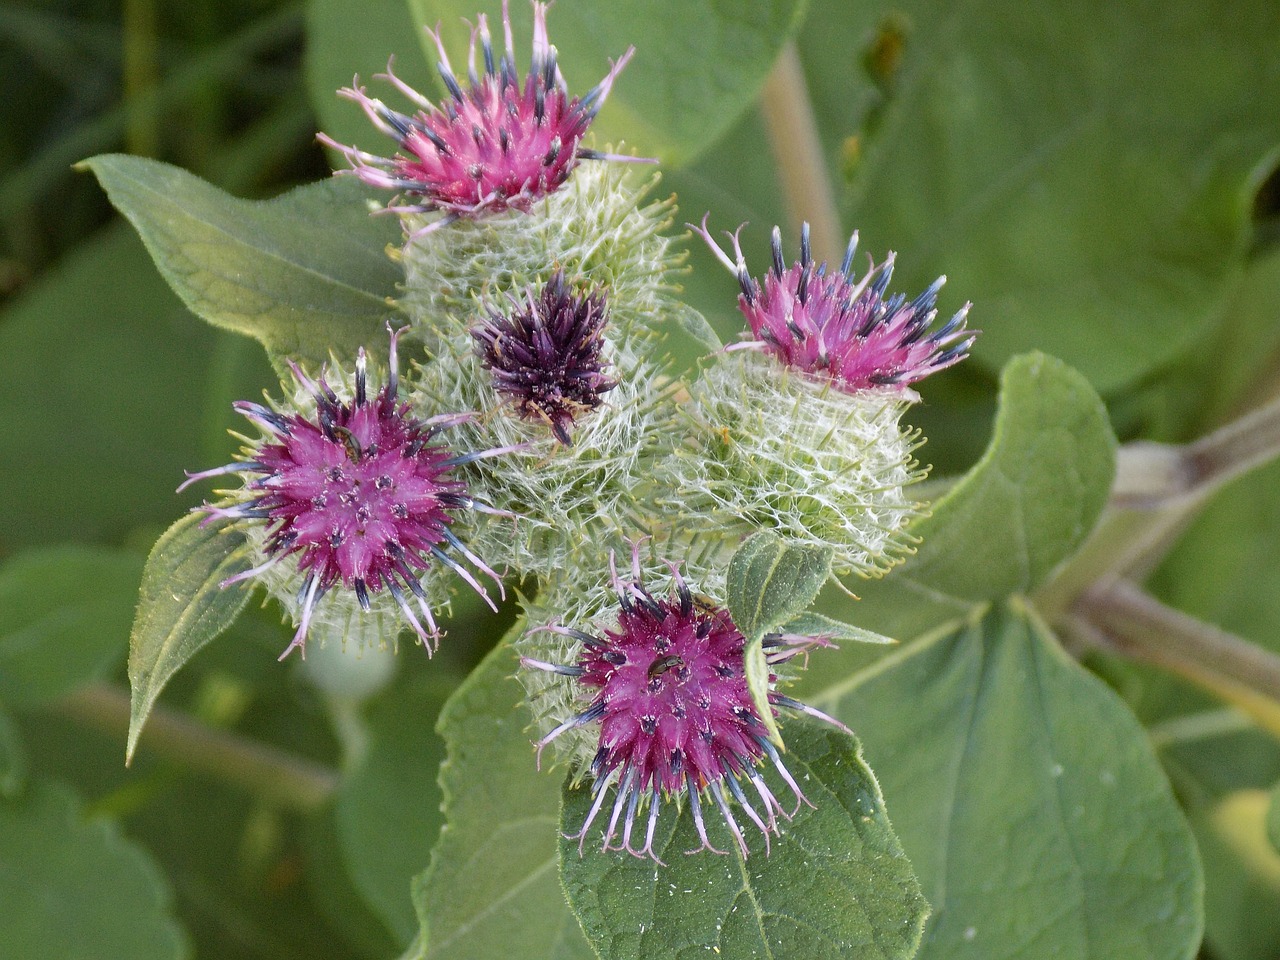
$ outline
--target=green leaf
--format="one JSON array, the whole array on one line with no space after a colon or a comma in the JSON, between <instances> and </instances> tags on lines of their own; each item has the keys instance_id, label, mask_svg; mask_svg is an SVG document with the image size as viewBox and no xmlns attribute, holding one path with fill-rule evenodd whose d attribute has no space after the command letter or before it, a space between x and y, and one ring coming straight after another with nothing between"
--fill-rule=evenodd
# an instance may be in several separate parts
<instances>
[{"instance_id":1,"label":"green leaf","mask_svg":"<svg viewBox=\"0 0 1280 960\"><path fill-rule=\"evenodd\" d=\"M1203 926L1201 867L1192 837L1139 722L1111 690L1068 658L1045 628L1019 608L996 608L981 620L914 642L861 676L808 697L814 706L831 711L863 737L866 756L874 763L904 847L935 910L926 929L920 960L1056 957L1060 960L1170 960L1194 956Z\"/></svg>"},{"instance_id":2,"label":"green leaf","mask_svg":"<svg viewBox=\"0 0 1280 960\"><path fill-rule=\"evenodd\" d=\"M990 444L981 460L933 505L931 514L915 522L909 531L923 541L913 556L883 579L855 584L861 603L850 603L842 597L830 604L831 612L888 636L908 640L936 627L968 616L976 606L1033 590L1078 548L1093 528L1107 498L1114 473L1115 441L1102 403L1085 378L1060 361L1035 353L1013 358L1002 373L998 412ZM837 656L858 654L847 649Z\"/></svg>"},{"instance_id":3,"label":"green leaf","mask_svg":"<svg viewBox=\"0 0 1280 960\"><path fill-rule=\"evenodd\" d=\"M633 44L637 54L620 76L594 128L598 143L626 143L627 150L661 158L664 166L675 167L687 163L714 143L755 100L778 53L800 26L808 0L759 0L728 4L700 0L618 0L605 4L582 0L556 3L549 16L549 38L559 53L558 64L567 77L571 93L582 96L606 74L609 60L616 60ZM485 11L495 27L502 7L494 0L408 0L418 23L433 26L441 22L445 44L455 68L466 63L467 30L463 18L473 23L477 9ZM511 2L519 73L528 72L531 13L528 3ZM426 36L421 38L428 59L435 60L435 50Z\"/></svg>"},{"instance_id":4,"label":"green leaf","mask_svg":"<svg viewBox=\"0 0 1280 960\"><path fill-rule=\"evenodd\" d=\"M1088 0L1044 18L1028 18L1018 0L985 0L959 7L941 0L907 0L891 8L903 33L875 87L844 69L810 74L820 124L835 154L839 142L852 137L861 157L852 175L848 219L879 260L890 247L900 252L895 278L910 295L944 272L953 305L972 299L974 325L983 330L974 357L994 369L1016 353L1035 347L1064 358L1106 395L1165 365L1188 345L1215 315L1246 254L1250 233L1250 198L1274 161L1280 138L1280 114L1266 106L1280 99L1280 73L1272 69L1280 11L1270 0L1233 3L1229 19L1197 0L1135 4ZM864 59L888 8L879 3L816 0L801 46L807 64Z\"/></svg>"},{"instance_id":5,"label":"green leaf","mask_svg":"<svg viewBox=\"0 0 1280 960\"><path fill-rule=\"evenodd\" d=\"M411 881L429 859L443 820L438 776L446 745L434 729L439 709L457 681L452 676L405 677L374 703L366 720L367 750L344 779L336 797L336 823L342 854L357 890L403 947L411 941L419 926L410 893Z\"/></svg>"},{"instance_id":6,"label":"green leaf","mask_svg":"<svg viewBox=\"0 0 1280 960\"><path fill-rule=\"evenodd\" d=\"M2 951L5 957L69 960L161 960L186 956L185 937L168 910L170 895L162 876L146 853L121 836L113 823L83 821L75 797L61 787L36 782L18 801L0 801L0 929L4 930Z\"/></svg>"},{"instance_id":7,"label":"green leaf","mask_svg":"<svg viewBox=\"0 0 1280 960\"><path fill-rule=\"evenodd\" d=\"M1271 791L1266 822L1267 836L1274 850L1280 854L1280 783Z\"/></svg>"},{"instance_id":8,"label":"green leaf","mask_svg":"<svg viewBox=\"0 0 1280 960\"><path fill-rule=\"evenodd\" d=\"M23 788L26 782L28 766L25 752L19 733L6 713L0 712L0 800L9 800L15 798Z\"/></svg>"},{"instance_id":9,"label":"green leaf","mask_svg":"<svg viewBox=\"0 0 1280 960\"><path fill-rule=\"evenodd\" d=\"M247 602L250 591L242 586L223 590L219 584L227 578L250 568L250 547L242 532L222 524L202 525L203 517L191 513L174 523L157 542L147 560L131 636L128 672L132 691L126 762L131 759L146 719L165 684L181 666L234 622Z\"/></svg>"},{"instance_id":10,"label":"green leaf","mask_svg":"<svg viewBox=\"0 0 1280 960\"><path fill-rule=\"evenodd\" d=\"M400 272L386 254L387 245L401 242L395 219L371 217L365 201L370 192L353 178L332 179L297 189L270 201L246 201L229 195L181 169L147 159L118 155L101 155L81 164L95 173L113 203L136 227L162 274L191 310L213 325L259 340L270 352L317 364L327 361L331 349L345 356L386 336L382 328L393 310L387 300L395 294Z\"/></svg>"},{"instance_id":11,"label":"green leaf","mask_svg":"<svg viewBox=\"0 0 1280 960\"><path fill-rule=\"evenodd\" d=\"M786 622L810 605L831 574L832 550L788 544L771 531L761 531L749 537L735 553L729 564L726 587L728 609L735 624L747 640L745 655L745 676L757 714L762 717L771 740L782 747L783 741L768 699L770 670L762 646L762 636Z\"/></svg>"},{"instance_id":12,"label":"green leaf","mask_svg":"<svg viewBox=\"0 0 1280 960\"><path fill-rule=\"evenodd\" d=\"M509 642L525 628L521 620L448 701L437 725L448 752L440 774L445 823L428 868L414 884L414 900L421 923L421 936L405 957L456 960L488 960L513 953L550 960L589 960L593 956L564 900L556 875L556 832L559 819L559 776L536 769L530 735L532 716L524 701L525 691L514 675L519 666Z\"/></svg>"},{"instance_id":13,"label":"green leaf","mask_svg":"<svg viewBox=\"0 0 1280 960\"><path fill-rule=\"evenodd\" d=\"M144 247L126 223L117 223L83 241L0 312L0 408L23 414L0 418L0 448L20 455L21 469L7 470L0 505L0 552L64 541L121 542L138 524L166 524L182 500L172 495L184 469L227 455L225 431L234 416L227 398L257 396L274 377L254 346L205 326L190 315L151 266ZM39 402L33 401L33 376L40 380Z\"/></svg>"},{"instance_id":14,"label":"green leaf","mask_svg":"<svg viewBox=\"0 0 1280 960\"><path fill-rule=\"evenodd\" d=\"M0 568L0 703L16 706L29 706L50 701L85 683L101 677L122 658L142 565L140 555L101 548L67 546L32 550L16 555Z\"/></svg>"},{"instance_id":15,"label":"green leaf","mask_svg":"<svg viewBox=\"0 0 1280 960\"><path fill-rule=\"evenodd\" d=\"M588 848L580 856L578 840L561 839L561 872L569 900L594 946L604 960L653 960L699 955L859 960L913 957L929 907L887 817L878 784L863 760L856 740L827 727L801 721L789 728L786 764L814 807L803 806L766 850L763 834L745 824L750 857L720 856L706 851L684 856L701 845L687 808L678 819L669 811L660 820L653 847L665 866L618 852L597 850L598 831L586 840ZM591 791L565 785L561 834L577 835L592 803ZM708 822L712 843L727 850L736 847L726 827ZM787 786L771 773L770 786L779 797L790 795Z\"/></svg>"},{"instance_id":16,"label":"green leaf","mask_svg":"<svg viewBox=\"0 0 1280 960\"><path fill-rule=\"evenodd\" d=\"M780 631L804 636L816 636L834 640L850 640L865 643L884 645L897 644L897 640L815 612L807 612L790 620L780 626Z\"/></svg>"},{"instance_id":17,"label":"green leaf","mask_svg":"<svg viewBox=\"0 0 1280 960\"><path fill-rule=\"evenodd\" d=\"M727 577L727 606L734 623L748 640L756 640L787 622L810 605L830 575L832 551L789 544L770 531L761 531L748 538L731 559Z\"/></svg>"}]
</instances>

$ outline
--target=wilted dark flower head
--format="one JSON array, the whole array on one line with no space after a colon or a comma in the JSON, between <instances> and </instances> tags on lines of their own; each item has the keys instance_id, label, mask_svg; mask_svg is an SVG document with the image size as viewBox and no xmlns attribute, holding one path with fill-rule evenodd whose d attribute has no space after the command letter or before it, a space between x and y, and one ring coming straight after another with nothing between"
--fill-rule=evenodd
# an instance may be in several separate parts
<instances>
[{"instance_id":1,"label":"wilted dark flower head","mask_svg":"<svg viewBox=\"0 0 1280 960\"><path fill-rule=\"evenodd\" d=\"M572 443L569 429L578 417L600 406L602 395L618 384L604 374L609 363L602 357L603 332L607 317L604 291L580 294L567 288L561 271L557 270L537 296L531 287L523 300L511 299L512 310L508 315L491 308L487 319L472 331L483 366L491 371L495 390L514 405L521 418L546 422L558 440L567 446Z\"/></svg>"},{"instance_id":2,"label":"wilted dark flower head","mask_svg":"<svg viewBox=\"0 0 1280 960\"><path fill-rule=\"evenodd\" d=\"M332 590L350 590L365 613L384 589L430 651L439 634L421 579L434 562L451 569L494 607L489 594L457 558L464 558L503 587L497 575L465 546L450 527L464 508L487 509L468 496L466 484L452 474L455 466L510 451L511 447L458 455L435 438L443 430L469 420L472 414L452 414L419 419L398 398L396 334L391 336L388 382L370 397L364 350L360 349L354 375L354 396L343 401L322 377L317 383L292 363L293 374L315 403L315 413L283 412L250 402L237 402L233 407L263 430L263 439L244 449L244 460L188 476L186 484L219 474L248 474L244 487L229 500L196 508L210 518L265 523L264 563L224 581L223 586L262 574L291 557L296 563L300 612L295 636L281 659L297 647L302 652L317 604ZM412 609L406 591L413 594L426 627Z\"/></svg>"},{"instance_id":3,"label":"wilted dark flower head","mask_svg":"<svg viewBox=\"0 0 1280 960\"><path fill-rule=\"evenodd\" d=\"M910 302L900 293L884 299L894 266L894 253L855 282L851 271L858 240L857 231L852 235L839 273L828 275L825 261L815 267L810 251L808 223L803 224L800 261L785 267L778 227L772 232L772 265L762 284L749 275L736 232L732 235L733 259L711 238L704 219L698 231L721 262L737 275L741 288L738 304L756 339L739 346L763 349L787 365L828 379L845 392L889 386L904 387L964 359L977 334L964 327L970 306L967 302L941 329L928 331L937 315L936 296L946 279L943 275Z\"/></svg>"},{"instance_id":4,"label":"wilted dark flower head","mask_svg":"<svg viewBox=\"0 0 1280 960\"><path fill-rule=\"evenodd\" d=\"M438 69L451 96L437 106L395 76L391 66L376 78L388 81L419 109L412 115L403 114L368 96L357 81L338 93L360 105L378 129L398 142L402 152L389 158L369 154L320 134L320 141L342 152L360 179L376 187L395 190L410 202L390 209L400 212L444 211L446 216L422 229L421 233L462 217L474 217L511 208L527 211L535 200L556 190L582 159L633 159L580 147L580 141L603 104L614 81L635 50L629 47L601 82L582 98L570 97L558 68L555 48L549 44L546 25L547 4L533 1L533 47L530 71L522 86L517 75L508 4L503 0L504 55L496 63L486 16L480 13L472 33L468 64L469 88L464 90L455 76L438 32L428 30L439 51ZM482 59L483 75L477 75L477 40Z\"/></svg>"},{"instance_id":5,"label":"wilted dark flower head","mask_svg":"<svg viewBox=\"0 0 1280 960\"><path fill-rule=\"evenodd\" d=\"M767 734L748 689L745 673L745 639L725 609L694 595L673 565L674 590L670 597L656 598L641 584L638 558L633 554L632 580L625 582L612 573L620 609L616 628L597 635L557 625L541 628L581 641L581 655L575 664L554 664L526 657L522 664L575 679L591 702L584 710L560 724L537 743L538 751L570 729L599 722L599 746L591 765L593 804L579 834L580 848L604 805L609 785L617 789L602 848L659 859L652 845L662 804L682 796L689 804L702 848L721 853L708 838L702 811L703 797L713 800L744 857L748 855L746 841L729 805L731 797L765 837L778 832L777 815L790 819L806 800ZM772 634L763 639L768 663L777 665L826 642L818 638ZM788 814L757 769L767 757L797 798L796 808ZM769 704L809 714L841 727L837 720L770 689ZM633 840L638 812L645 804L649 806L643 841ZM744 782L758 794L763 816L746 796Z\"/></svg>"}]
</instances>

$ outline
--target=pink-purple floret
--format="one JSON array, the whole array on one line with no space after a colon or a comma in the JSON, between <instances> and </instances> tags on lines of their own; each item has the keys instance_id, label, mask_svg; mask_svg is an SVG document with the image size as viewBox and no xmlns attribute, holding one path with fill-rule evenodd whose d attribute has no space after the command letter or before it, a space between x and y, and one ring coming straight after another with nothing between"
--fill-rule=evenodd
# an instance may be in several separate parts
<instances>
[{"instance_id":1,"label":"pink-purple floret","mask_svg":"<svg viewBox=\"0 0 1280 960\"><path fill-rule=\"evenodd\" d=\"M902 389L965 358L978 332L966 329L968 302L939 329L929 330L937 316L936 297L946 278L940 277L912 301L900 293L885 297L894 267L894 253L856 280L851 273L859 235L853 234L839 272L827 273L827 263L815 264L810 251L808 223L802 229L800 260L787 267L783 258L780 231L775 227L772 234L772 264L762 283L749 275L736 232L731 235L733 259L712 239L704 221L696 229L719 259L737 276L741 289L738 303L754 338L734 347L759 349L776 357L786 365L829 380L838 388L848 392L885 387Z\"/></svg>"},{"instance_id":2,"label":"pink-purple floret","mask_svg":"<svg viewBox=\"0 0 1280 960\"><path fill-rule=\"evenodd\" d=\"M628 49L599 84L581 98L570 97L557 65L556 51L548 41L545 3L533 2L533 47L530 71L522 86L516 70L509 10L503 1L504 54L496 63L486 17L481 13L472 32L468 66L469 87L465 90L455 76L438 31L428 31L438 48L438 70L450 94L437 106L395 76L391 66L376 78L389 82L419 109L411 115L400 113L367 94L357 81L338 93L360 105L376 128L397 141L402 152L390 158L369 154L320 134L320 141L344 154L356 176L370 185L395 191L410 202L389 208L398 212L444 211L446 215L419 233L463 217L473 218L511 208L528 211L535 200L558 189L582 159L632 159L580 147L580 142L634 50ZM482 72L477 73L477 49L480 54Z\"/></svg>"},{"instance_id":3,"label":"pink-purple floret","mask_svg":"<svg viewBox=\"0 0 1280 960\"><path fill-rule=\"evenodd\" d=\"M510 447L459 456L435 439L442 430L469 420L469 413L419 419L398 397L396 338L392 334L388 383L370 397L363 348L358 355L353 399L343 402L323 378L316 382L291 363L294 376L315 400L316 414L281 413L251 402L237 402L234 408L263 429L265 436L246 460L188 476L187 483L221 474L244 473L256 476L245 484L251 496L228 505L206 504L197 509L215 519L262 521L267 525L264 563L224 581L223 586L253 577L292 556L302 580L299 597L302 612L295 637L281 658L297 647L305 653L305 641L316 605L332 588L351 589L363 611L371 610L371 595L387 590L429 651L439 634L421 579L434 562L450 568L494 607L487 593L458 559L465 559L503 587L497 575L467 548L450 528L459 510L477 506L463 482L450 475L455 467L478 458L509 452ZM426 623L425 628L408 601L411 594Z\"/></svg>"},{"instance_id":4,"label":"pink-purple floret","mask_svg":"<svg viewBox=\"0 0 1280 960\"><path fill-rule=\"evenodd\" d=\"M692 594L675 568L673 596L656 598L640 583L638 568L629 583L614 577L620 605L617 627L598 636L556 625L542 628L580 640L583 652L576 663L560 665L524 658L523 665L575 678L592 698L591 706L558 726L538 743L539 751L565 731L599 721L599 748L590 769L594 779L592 807L578 835L580 848L604 804L608 785L617 784L614 803L602 847L660 860L652 845L662 803L682 796L689 805L702 848L723 854L709 839L702 813L702 795L714 801L742 855L747 857L748 845L728 803L732 799L763 834L767 848L770 834L779 834L778 817L791 818L757 769L767 756L800 803L808 803L769 738L750 695L745 674L745 639L726 610ZM777 665L827 642L820 638L770 634L763 640L768 664ZM824 714L771 690L769 704L808 714L846 729ZM649 808L642 841L637 835L636 813L645 800ZM763 817L742 788L748 783L759 798Z\"/></svg>"}]
</instances>

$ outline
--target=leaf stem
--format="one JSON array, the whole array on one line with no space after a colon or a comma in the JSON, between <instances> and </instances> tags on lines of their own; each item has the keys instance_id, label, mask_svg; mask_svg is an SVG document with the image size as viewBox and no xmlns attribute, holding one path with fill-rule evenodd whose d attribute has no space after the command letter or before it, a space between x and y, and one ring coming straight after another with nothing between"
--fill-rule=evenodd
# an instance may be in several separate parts
<instances>
[{"instance_id":1,"label":"leaf stem","mask_svg":"<svg viewBox=\"0 0 1280 960\"><path fill-rule=\"evenodd\" d=\"M323 805L335 791L340 777L332 769L263 744L226 732L212 729L181 713L157 704L151 712L144 735L148 749L187 768L243 788L263 798L298 811L309 812ZM110 684L92 684L79 689L60 702L60 712L123 739L128 733L130 710L129 695L125 690Z\"/></svg>"},{"instance_id":2,"label":"leaf stem","mask_svg":"<svg viewBox=\"0 0 1280 960\"><path fill-rule=\"evenodd\" d=\"M1168 669L1242 707L1270 729L1278 730L1276 720L1280 715L1280 656L1242 638L1164 605L1130 581L1121 581L1087 590L1074 605L1072 613L1082 631L1103 649Z\"/></svg>"},{"instance_id":3,"label":"leaf stem","mask_svg":"<svg viewBox=\"0 0 1280 960\"><path fill-rule=\"evenodd\" d=\"M764 85L760 105L782 192L787 217L796 228L803 219L810 223L811 243L816 259L836 263L843 250L835 197L801 63L794 40L785 45Z\"/></svg>"}]
</instances>

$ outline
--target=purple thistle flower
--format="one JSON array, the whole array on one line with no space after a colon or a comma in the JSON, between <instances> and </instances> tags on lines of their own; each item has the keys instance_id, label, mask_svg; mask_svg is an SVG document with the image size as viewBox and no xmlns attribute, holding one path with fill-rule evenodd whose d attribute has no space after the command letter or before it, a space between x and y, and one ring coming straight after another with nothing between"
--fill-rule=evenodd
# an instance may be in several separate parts
<instances>
[{"instance_id":1,"label":"purple thistle flower","mask_svg":"<svg viewBox=\"0 0 1280 960\"><path fill-rule=\"evenodd\" d=\"M967 303L940 329L928 331L937 315L936 296L946 279L943 275L912 301L899 293L884 299L896 257L891 251L879 267L872 262L868 272L856 283L850 274L859 236L853 232L839 273L828 275L825 261L815 267L810 251L808 223L802 227L800 260L788 268L784 265L780 231L775 225L772 235L772 265L762 285L748 274L737 231L732 235L733 259L710 237L705 218L699 227L688 225L702 236L719 260L737 276L741 289L738 305L756 339L734 346L765 350L789 366L829 379L846 392L886 386L904 387L964 359L977 334L964 326L971 304Z\"/></svg>"},{"instance_id":2,"label":"purple thistle flower","mask_svg":"<svg viewBox=\"0 0 1280 960\"><path fill-rule=\"evenodd\" d=\"M503 0L504 55L496 63L486 16L480 13L472 33L468 67L470 88L464 91L455 76L438 31L427 30L439 50L438 70L451 96L437 106L395 76L389 61L387 72L376 76L391 83L419 109L411 116L392 110L357 84L338 93L360 105L378 130L396 140L403 152L387 159L337 143L322 133L319 141L342 152L359 178L376 187L394 190L415 202L391 208L397 212L445 211L446 215L418 232L422 234L462 217L474 218L512 208L528 212L534 201L559 189L581 160L638 160L581 147L579 143L606 99L614 81L635 51L630 47L586 97L570 97L557 65L556 49L548 41L545 3L533 2L533 47L530 71L522 87L516 72L508 2ZM477 39L483 62L483 76L476 74Z\"/></svg>"},{"instance_id":3,"label":"purple thistle flower","mask_svg":"<svg viewBox=\"0 0 1280 960\"><path fill-rule=\"evenodd\" d=\"M472 331L484 368L491 371L495 391L512 402L521 418L547 422L557 439L568 447L572 442L569 430L577 417L600 406L602 395L618 384L603 373L608 364L601 355L607 308L603 291L580 295L566 288L562 271L557 270L537 297L530 287L523 301L512 298L513 313L506 315L491 309L487 320Z\"/></svg>"},{"instance_id":4,"label":"purple thistle flower","mask_svg":"<svg viewBox=\"0 0 1280 960\"><path fill-rule=\"evenodd\" d=\"M264 431L263 440L245 450L245 460L189 475L179 490L200 479L231 473L249 474L242 499L194 508L214 519L261 521L267 525L264 563L224 581L222 587L259 575L288 557L295 557L302 583L298 594L301 613L295 635L280 660L296 648L303 652L312 616L323 595L340 586L351 591L364 612L371 610L371 597L386 589L430 653L439 634L421 579L433 562L450 568L496 610L488 593L456 557L464 558L503 588L498 575L465 546L450 528L458 511L467 508L491 511L468 496L466 484L451 473L459 464L512 451L511 447L458 455L435 439L441 431L471 419L473 414L448 414L419 420L398 398L397 343L399 331L391 334L388 382L371 397L364 349L359 351L355 369L353 399L342 401L322 377L317 384L292 362L293 375L315 401L315 416L279 412L244 400L232 406ZM422 626L404 591L412 593L427 625Z\"/></svg>"},{"instance_id":5,"label":"purple thistle flower","mask_svg":"<svg viewBox=\"0 0 1280 960\"><path fill-rule=\"evenodd\" d=\"M674 590L671 598L656 598L641 584L638 559L633 552L633 579L625 584L613 573L620 609L616 628L599 636L555 625L540 628L581 641L583 652L575 664L553 664L525 657L521 664L575 679L592 699L588 707L559 725L535 744L540 752L564 732L599 721L599 746L591 766L593 803L577 838L580 851L592 824L602 809L610 784L617 789L602 848L658 858L651 845L662 804L683 795L689 805L702 848L725 855L709 841L701 808L705 794L715 803L744 858L749 854L743 833L728 804L731 796L765 837L767 852L770 833L779 834L777 815L790 819L806 799L769 738L749 692L745 672L745 639L725 609L693 594L673 564ZM764 639L767 662L775 666L828 641L819 638L770 633ZM757 769L767 757L796 797L796 809L786 812ZM769 704L812 715L847 731L837 720L770 689ZM647 802L648 814L641 847L632 844L638 810ZM761 800L763 817L746 797L743 785L749 783ZM622 819L620 843L614 843Z\"/></svg>"}]
</instances>

